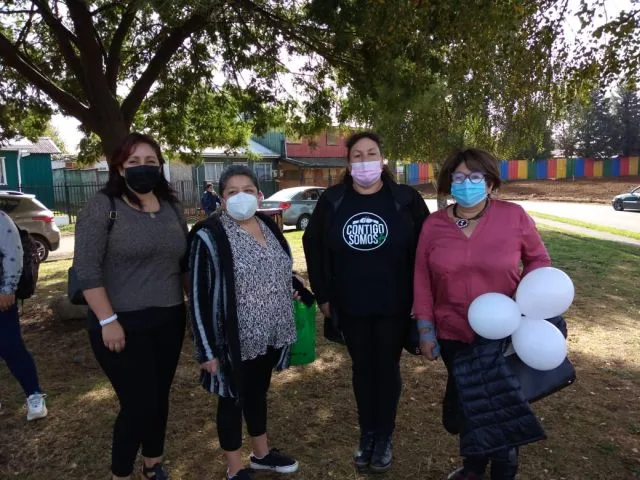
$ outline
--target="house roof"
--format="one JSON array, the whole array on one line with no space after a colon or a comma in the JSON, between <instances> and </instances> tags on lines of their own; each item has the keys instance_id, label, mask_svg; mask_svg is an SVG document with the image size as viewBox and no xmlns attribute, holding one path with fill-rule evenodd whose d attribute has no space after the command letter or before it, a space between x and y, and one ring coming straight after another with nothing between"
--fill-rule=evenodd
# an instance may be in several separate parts
<instances>
[{"instance_id":1,"label":"house roof","mask_svg":"<svg viewBox=\"0 0 640 480\"><path fill-rule=\"evenodd\" d=\"M279 158L280 154L275 152L253 140L249 139L247 147L241 147L232 149L221 147L209 147L200 152L202 156L209 157L235 157L246 158L247 152L248 151L255 155L264 158Z\"/></svg>"},{"instance_id":2,"label":"house roof","mask_svg":"<svg viewBox=\"0 0 640 480\"><path fill-rule=\"evenodd\" d=\"M285 157L283 160L294 165L302 167L331 168L343 168L347 166L346 158L342 157Z\"/></svg>"},{"instance_id":3,"label":"house roof","mask_svg":"<svg viewBox=\"0 0 640 480\"><path fill-rule=\"evenodd\" d=\"M11 151L24 150L34 154L60 154L61 152L51 138L47 137L40 137L36 143L34 143L26 139L21 139L3 146L0 146L0 150Z\"/></svg>"}]
</instances>

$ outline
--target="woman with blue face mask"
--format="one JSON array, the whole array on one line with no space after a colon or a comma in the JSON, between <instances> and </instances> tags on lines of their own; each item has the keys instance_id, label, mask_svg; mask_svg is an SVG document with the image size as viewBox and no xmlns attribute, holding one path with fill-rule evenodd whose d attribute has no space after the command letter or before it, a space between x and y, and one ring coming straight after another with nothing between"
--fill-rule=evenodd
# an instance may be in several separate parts
<instances>
[{"instance_id":1,"label":"woman with blue face mask","mask_svg":"<svg viewBox=\"0 0 640 480\"><path fill-rule=\"evenodd\" d=\"M417 320L422 354L430 360L442 357L449 374L443 404L443 425L452 434L464 433L462 414L466 407L459 392L455 363L456 356L465 352L480 340L469 325L467 314L471 302L483 293L496 292L512 297L522 276L537 268L551 265L549 256L531 217L517 204L493 199L490 194L501 185L497 160L486 151L472 148L451 155L444 163L438 179L438 194L451 195L455 203L429 216L422 229L416 255L414 282L414 313ZM473 455L464 455L463 466L449 476L449 480L479 480L484 478L485 471L491 462L491 480L514 480L518 466L518 446L539 439L536 418L522 413L528 406L506 403L501 396L500 401L475 402L472 408L477 413L486 406L486 416L475 415L473 425L493 428L491 442L500 437L500 444L488 449L479 435L473 440ZM501 384L494 376L480 374L476 391L504 392L510 385ZM504 411L517 411L521 416L511 423L497 424L492 407ZM483 365L490 363L484 358Z\"/></svg>"},{"instance_id":2,"label":"woman with blue face mask","mask_svg":"<svg viewBox=\"0 0 640 480\"><path fill-rule=\"evenodd\" d=\"M289 474L298 470L298 462L274 449L269 449L267 438L267 395L273 369L280 370L288 366L289 348L296 340L292 303L292 256L286 240L277 226L269 217L257 211L259 191L258 181L254 172L246 166L232 165L221 174L218 191L222 197L222 208L195 226L190 234L189 261L191 292L190 310L197 356L201 369L201 384L207 391L218 395L216 423L220 445L225 454L228 468L226 479L251 480L251 470L264 470ZM250 469L244 467L240 450L242 446L242 421L243 415L251 438Z\"/></svg>"}]
</instances>

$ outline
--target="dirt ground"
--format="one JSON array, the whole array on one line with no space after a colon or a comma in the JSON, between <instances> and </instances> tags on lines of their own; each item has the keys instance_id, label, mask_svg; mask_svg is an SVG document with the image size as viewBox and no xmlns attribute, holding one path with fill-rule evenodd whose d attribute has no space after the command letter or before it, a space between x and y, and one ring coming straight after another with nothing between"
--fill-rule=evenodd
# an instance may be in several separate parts
<instances>
[{"instance_id":1,"label":"dirt ground","mask_svg":"<svg viewBox=\"0 0 640 480\"><path fill-rule=\"evenodd\" d=\"M500 198L507 200L531 200L587 202L600 203L610 203L613 197L618 194L627 192L640 185L640 176L632 176L628 177L604 178L591 178L525 181L512 181L503 183L499 191ZM435 197L435 191L433 184L416 186L426 197Z\"/></svg>"}]
</instances>

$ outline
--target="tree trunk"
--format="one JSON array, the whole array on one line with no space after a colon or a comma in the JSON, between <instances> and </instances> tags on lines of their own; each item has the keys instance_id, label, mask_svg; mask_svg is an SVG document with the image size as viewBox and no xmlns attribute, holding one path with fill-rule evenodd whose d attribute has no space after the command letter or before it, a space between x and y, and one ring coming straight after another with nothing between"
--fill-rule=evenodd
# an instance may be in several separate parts
<instances>
[{"instance_id":1,"label":"tree trunk","mask_svg":"<svg viewBox=\"0 0 640 480\"><path fill-rule=\"evenodd\" d=\"M126 124L122 116L119 111L117 116L109 115L112 118L98 122L99 127L97 129L96 133L99 137L101 141L103 151L107 158L109 158L129 132L129 128Z\"/></svg>"}]
</instances>

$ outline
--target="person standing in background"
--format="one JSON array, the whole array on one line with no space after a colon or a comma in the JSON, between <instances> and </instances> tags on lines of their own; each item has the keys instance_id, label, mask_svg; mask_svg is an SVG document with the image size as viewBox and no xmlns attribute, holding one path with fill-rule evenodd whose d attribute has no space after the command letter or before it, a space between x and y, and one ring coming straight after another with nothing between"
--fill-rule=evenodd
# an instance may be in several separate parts
<instances>
[{"instance_id":1,"label":"person standing in background","mask_svg":"<svg viewBox=\"0 0 640 480\"><path fill-rule=\"evenodd\" d=\"M221 204L221 200L213 188L213 184L207 183L203 194L201 200L201 206L207 217L217 210Z\"/></svg>"}]
</instances>

